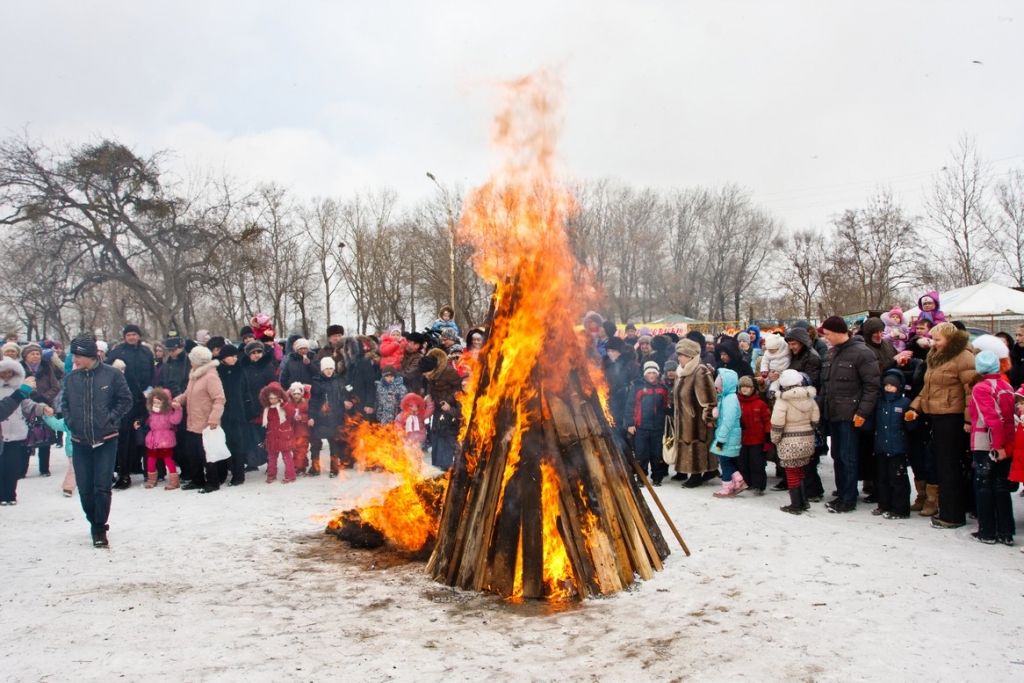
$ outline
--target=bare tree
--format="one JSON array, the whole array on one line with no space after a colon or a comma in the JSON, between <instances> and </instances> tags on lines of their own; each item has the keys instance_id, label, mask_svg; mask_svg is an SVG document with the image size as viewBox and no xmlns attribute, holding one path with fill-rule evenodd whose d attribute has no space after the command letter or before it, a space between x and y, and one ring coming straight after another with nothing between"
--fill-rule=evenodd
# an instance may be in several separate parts
<instances>
[{"instance_id":1,"label":"bare tree","mask_svg":"<svg viewBox=\"0 0 1024 683\"><path fill-rule=\"evenodd\" d=\"M939 237L939 243L936 248L936 257L946 270L955 286L969 286L985 281L991 276L992 268L986 256L989 233L990 210L988 205L986 181L987 168L978 155L974 139L964 134L951 152L952 158L939 174L926 201L927 227Z\"/></svg>"},{"instance_id":2,"label":"bare tree","mask_svg":"<svg viewBox=\"0 0 1024 683\"><path fill-rule=\"evenodd\" d=\"M341 208L337 200L329 198L314 198L308 205L300 210L300 218L323 289L327 325L334 323L334 312L332 308L332 300L342 284L340 273L342 235L340 218Z\"/></svg>"},{"instance_id":3,"label":"bare tree","mask_svg":"<svg viewBox=\"0 0 1024 683\"><path fill-rule=\"evenodd\" d=\"M1024 288L1024 171L1018 169L1010 172L1007 178L995 186L995 202L996 208L994 220L990 224L990 235L994 252L998 255L1007 275L1012 278L1016 286Z\"/></svg>"}]
</instances>

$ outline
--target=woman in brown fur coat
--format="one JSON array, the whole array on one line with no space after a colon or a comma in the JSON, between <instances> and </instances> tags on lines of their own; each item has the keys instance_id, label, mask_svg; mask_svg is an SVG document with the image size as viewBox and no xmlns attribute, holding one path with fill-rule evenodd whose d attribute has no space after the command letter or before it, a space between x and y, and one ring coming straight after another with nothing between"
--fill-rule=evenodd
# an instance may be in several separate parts
<instances>
[{"instance_id":1,"label":"woman in brown fur coat","mask_svg":"<svg viewBox=\"0 0 1024 683\"><path fill-rule=\"evenodd\" d=\"M928 485L926 489L927 502L925 510L933 509L938 497L938 511L931 522L935 528L956 528L966 525L967 484L961 464L966 452L966 434L964 429L967 404L976 375L974 357L967 332L959 330L950 322L937 324L931 331L933 345L927 356L923 389L910 405L912 412L922 411L929 419L932 430L932 448L936 462L938 486Z\"/></svg>"},{"instance_id":2,"label":"woman in brown fur coat","mask_svg":"<svg viewBox=\"0 0 1024 683\"><path fill-rule=\"evenodd\" d=\"M687 338L675 345L679 366L673 392L675 440L675 468L677 472L690 475L683 487L694 488L703 484L703 474L717 470L716 458L708 451L714 432L715 418L713 412L717 405L717 393L711 371L700 359L701 349L697 343Z\"/></svg>"}]
</instances>

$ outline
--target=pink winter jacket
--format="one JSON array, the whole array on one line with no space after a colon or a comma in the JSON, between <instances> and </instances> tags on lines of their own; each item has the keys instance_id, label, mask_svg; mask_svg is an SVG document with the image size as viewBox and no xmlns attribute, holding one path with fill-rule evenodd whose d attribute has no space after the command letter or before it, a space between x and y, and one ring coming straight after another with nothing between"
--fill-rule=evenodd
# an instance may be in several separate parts
<instances>
[{"instance_id":1,"label":"pink winter jacket","mask_svg":"<svg viewBox=\"0 0 1024 683\"><path fill-rule=\"evenodd\" d=\"M176 429L182 419L183 412L180 408L169 412L151 413L147 419L146 424L150 431L146 434L145 441L146 448L151 450L166 449L173 449L176 445Z\"/></svg>"},{"instance_id":2,"label":"pink winter jacket","mask_svg":"<svg viewBox=\"0 0 1024 683\"><path fill-rule=\"evenodd\" d=\"M997 450L1013 444L1015 439L1015 400L1012 387L998 374L985 375L973 388L969 405L971 450ZM986 448L983 442L978 443L978 435L990 434L991 445Z\"/></svg>"},{"instance_id":3,"label":"pink winter jacket","mask_svg":"<svg viewBox=\"0 0 1024 683\"><path fill-rule=\"evenodd\" d=\"M216 370L219 361L213 361L205 365L192 369L189 375L189 381L184 393L174 399L180 405L187 408L186 430L199 435L211 423L220 423L224 410L226 399L220 377Z\"/></svg>"},{"instance_id":4,"label":"pink winter jacket","mask_svg":"<svg viewBox=\"0 0 1024 683\"><path fill-rule=\"evenodd\" d=\"M400 369L402 360L404 356L404 339L396 340L389 335L381 341L379 349L381 355L380 368L392 367L397 370Z\"/></svg>"}]
</instances>

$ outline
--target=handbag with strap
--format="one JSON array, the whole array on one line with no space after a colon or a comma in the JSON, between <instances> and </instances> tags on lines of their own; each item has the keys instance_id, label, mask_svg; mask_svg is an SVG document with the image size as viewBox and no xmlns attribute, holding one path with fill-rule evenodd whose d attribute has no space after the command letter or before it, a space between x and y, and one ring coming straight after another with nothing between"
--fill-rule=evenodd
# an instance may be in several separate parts
<instances>
[{"instance_id":1,"label":"handbag with strap","mask_svg":"<svg viewBox=\"0 0 1024 683\"><path fill-rule=\"evenodd\" d=\"M675 436L673 423L673 419L666 419L662 442L663 446L662 459L667 464L674 464L676 460L675 451Z\"/></svg>"}]
</instances>

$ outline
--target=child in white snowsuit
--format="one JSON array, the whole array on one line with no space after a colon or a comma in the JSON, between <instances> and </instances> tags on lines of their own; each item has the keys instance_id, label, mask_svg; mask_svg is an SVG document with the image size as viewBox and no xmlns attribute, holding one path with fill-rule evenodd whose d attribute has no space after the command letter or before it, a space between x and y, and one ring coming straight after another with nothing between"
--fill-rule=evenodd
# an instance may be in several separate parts
<instances>
[{"instance_id":1,"label":"child in white snowsuit","mask_svg":"<svg viewBox=\"0 0 1024 683\"><path fill-rule=\"evenodd\" d=\"M760 374L763 382L768 384L766 393L769 401L773 399L780 391L779 380L768 383L769 373L775 372L780 374L789 368L791 359L791 351L783 336L777 334L769 333L764 335L765 351L761 358Z\"/></svg>"}]
</instances>

